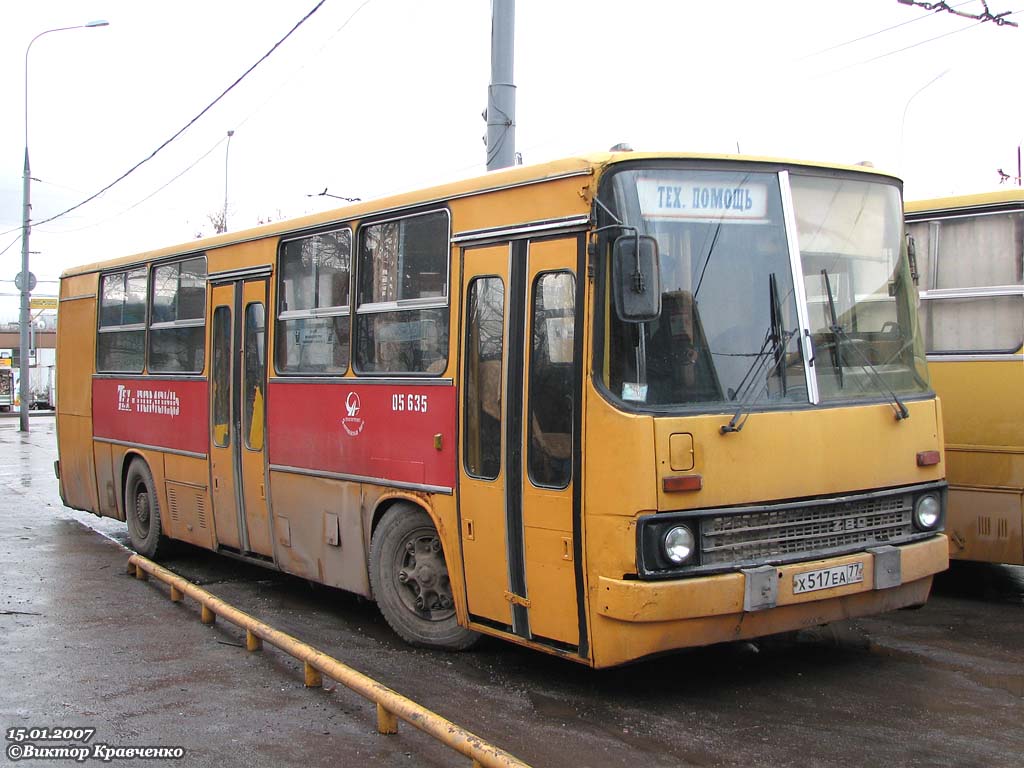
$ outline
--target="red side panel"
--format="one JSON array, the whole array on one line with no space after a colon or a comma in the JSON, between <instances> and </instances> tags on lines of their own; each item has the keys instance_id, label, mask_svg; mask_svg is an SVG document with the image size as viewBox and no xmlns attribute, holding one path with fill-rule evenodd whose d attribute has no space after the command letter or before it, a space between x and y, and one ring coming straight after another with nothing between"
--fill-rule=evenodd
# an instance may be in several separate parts
<instances>
[{"instance_id":1,"label":"red side panel","mask_svg":"<svg viewBox=\"0 0 1024 768\"><path fill-rule=\"evenodd\" d=\"M94 436L139 444L203 454L207 454L209 446L209 427L207 382L198 380L130 379L92 379L93 395L92 400Z\"/></svg>"},{"instance_id":2,"label":"red side panel","mask_svg":"<svg viewBox=\"0 0 1024 768\"><path fill-rule=\"evenodd\" d=\"M271 381L268 397L268 450L271 464L381 480L454 489L456 465L455 451L456 395L454 386L425 386L413 384L310 383Z\"/></svg>"}]
</instances>

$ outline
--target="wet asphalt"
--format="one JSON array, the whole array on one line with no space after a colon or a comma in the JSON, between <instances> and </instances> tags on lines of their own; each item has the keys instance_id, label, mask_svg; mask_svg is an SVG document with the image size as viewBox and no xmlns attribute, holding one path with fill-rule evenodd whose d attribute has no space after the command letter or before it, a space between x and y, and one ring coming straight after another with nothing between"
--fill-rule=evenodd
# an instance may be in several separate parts
<instances>
[{"instance_id":1,"label":"wet asphalt","mask_svg":"<svg viewBox=\"0 0 1024 768\"><path fill-rule=\"evenodd\" d=\"M182 545L161 563L257 617L331 654L536 766L1024 766L1024 567L959 564L939 579L925 608L835 624L782 638L692 650L614 670L597 671L486 638L470 652L451 654L410 649L394 636L372 605L357 597ZM469 761L402 723L396 736L378 736L374 706L328 680L324 689L304 689L301 664L273 649L247 654L242 632L220 621L212 627L201 625L195 603L170 603L166 586L126 576L125 525L62 507L52 466L56 455L54 418L34 415L29 434L19 433L17 419L0 419L0 723L8 765L19 729L88 727L96 730L90 742L119 747L181 747L182 759L112 760L110 764L201 766L469 766ZM18 765L70 764L70 760L26 759Z\"/></svg>"}]
</instances>

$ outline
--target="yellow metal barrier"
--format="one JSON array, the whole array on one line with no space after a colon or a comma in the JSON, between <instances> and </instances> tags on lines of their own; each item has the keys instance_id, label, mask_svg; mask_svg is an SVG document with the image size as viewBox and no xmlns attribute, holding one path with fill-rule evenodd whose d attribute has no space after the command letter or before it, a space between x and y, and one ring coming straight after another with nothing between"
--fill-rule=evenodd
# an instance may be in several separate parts
<instances>
[{"instance_id":1,"label":"yellow metal barrier","mask_svg":"<svg viewBox=\"0 0 1024 768\"><path fill-rule=\"evenodd\" d=\"M170 586L170 600L180 602L186 595L200 604L202 624L213 624L218 616L245 630L247 651L261 650L264 641L303 662L305 687L321 687L324 674L376 704L378 733L397 734L399 718L471 759L473 767L502 768L529 768L529 766L508 753L486 742L479 737L309 645L250 616L165 568L136 553L128 559L128 573L144 581L151 575Z\"/></svg>"}]
</instances>

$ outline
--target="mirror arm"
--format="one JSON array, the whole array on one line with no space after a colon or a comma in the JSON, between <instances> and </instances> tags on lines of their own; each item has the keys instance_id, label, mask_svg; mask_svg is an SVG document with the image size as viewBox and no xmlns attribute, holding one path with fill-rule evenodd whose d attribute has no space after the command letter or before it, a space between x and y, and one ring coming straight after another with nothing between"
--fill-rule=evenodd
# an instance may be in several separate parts
<instances>
[{"instance_id":1,"label":"mirror arm","mask_svg":"<svg viewBox=\"0 0 1024 768\"><path fill-rule=\"evenodd\" d=\"M913 236L907 233L906 237L907 255L911 278L914 285L919 285L919 275L916 254L916 242Z\"/></svg>"},{"instance_id":2,"label":"mirror arm","mask_svg":"<svg viewBox=\"0 0 1024 768\"><path fill-rule=\"evenodd\" d=\"M592 230L591 235L595 235L602 232L614 229L621 230L632 233L632 237L636 243L635 252L635 268L631 277L633 282L632 289L634 293L643 294L646 290L647 280L644 274L641 263L639 241L640 237L639 228L627 225L621 222L604 226ZM595 201L612 216L613 216L606 206L598 200Z\"/></svg>"},{"instance_id":3,"label":"mirror arm","mask_svg":"<svg viewBox=\"0 0 1024 768\"><path fill-rule=\"evenodd\" d=\"M595 197L594 202L610 217L614 220L615 224L603 226L593 230L592 235L612 229L619 229L631 232L635 242L635 268L632 277L633 284L632 289L634 293L643 294L646 290L647 281L642 269L640 254L640 233L637 227L626 225L599 198Z\"/></svg>"}]
</instances>

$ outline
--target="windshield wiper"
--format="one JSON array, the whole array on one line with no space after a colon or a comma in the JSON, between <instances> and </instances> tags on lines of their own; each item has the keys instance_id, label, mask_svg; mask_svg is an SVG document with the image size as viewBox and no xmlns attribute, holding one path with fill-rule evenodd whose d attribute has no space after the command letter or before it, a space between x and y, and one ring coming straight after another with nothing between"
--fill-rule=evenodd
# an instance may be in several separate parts
<instances>
[{"instance_id":1,"label":"windshield wiper","mask_svg":"<svg viewBox=\"0 0 1024 768\"><path fill-rule=\"evenodd\" d=\"M770 273L769 278L770 308L771 319L770 326L776 362L776 368L780 365L785 356L786 345L789 341L786 337L786 343L782 343L782 339L786 334L775 273ZM780 383L782 395L786 395L786 376L781 376Z\"/></svg>"},{"instance_id":2,"label":"windshield wiper","mask_svg":"<svg viewBox=\"0 0 1024 768\"><path fill-rule=\"evenodd\" d=\"M834 339L833 356L841 389L843 385L842 362L843 356L840 349L840 342L847 342L845 349L852 349L861 360L860 367L871 376L878 386L891 398L897 421L909 418L910 414L906 406L896 393L887 383L872 363L868 359L838 321L829 277L827 269L822 269L821 274L823 278L829 307L830 317L832 323L829 327Z\"/></svg>"},{"instance_id":3,"label":"windshield wiper","mask_svg":"<svg viewBox=\"0 0 1024 768\"><path fill-rule=\"evenodd\" d=\"M770 311L770 325L761 347L754 360L742 378L736 390L739 404L737 410L728 423L720 427L721 435L742 431L749 414L749 409L759 398L762 391L760 384L771 377L785 361L786 349L791 338L797 333L797 329L788 332L784 327L775 274L771 273L769 277ZM786 391L785 377L783 374L781 384L783 396ZM770 358L774 358L772 365L768 369L764 369Z\"/></svg>"}]
</instances>

